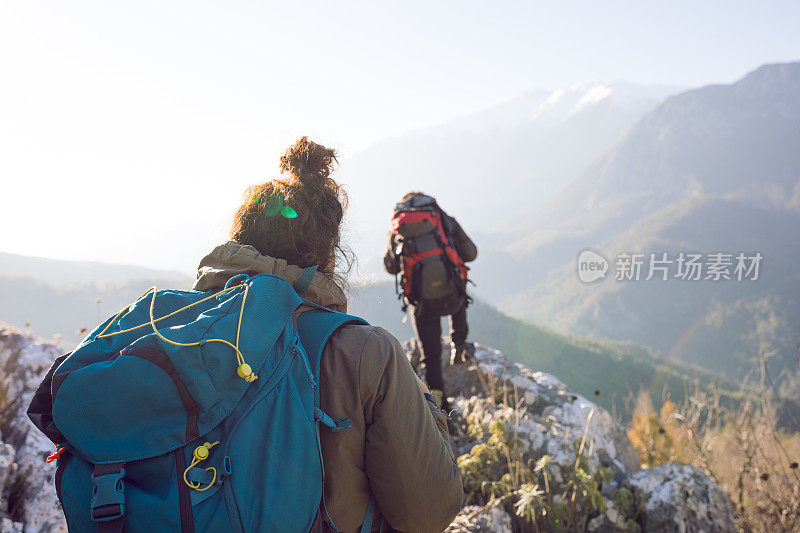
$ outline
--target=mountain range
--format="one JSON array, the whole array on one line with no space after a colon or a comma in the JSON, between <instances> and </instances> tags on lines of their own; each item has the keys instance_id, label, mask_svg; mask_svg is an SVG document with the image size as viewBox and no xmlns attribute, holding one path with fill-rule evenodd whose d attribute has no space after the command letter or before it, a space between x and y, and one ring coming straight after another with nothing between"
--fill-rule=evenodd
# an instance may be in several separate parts
<instances>
[{"instance_id":1,"label":"mountain range","mask_svg":"<svg viewBox=\"0 0 800 533\"><path fill-rule=\"evenodd\" d=\"M797 370L797 343L800 333L800 273L795 265L800 248L800 63L763 66L733 84L710 86L672 96L646 116L604 158L592 165L554 200L531 224L539 230L505 248L516 252L513 269L536 272L528 284L500 298L500 307L513 315L576 334L636 341L678 358L726 373L731 379L741 379L751 370L760 350L777 351L776 374ZM682 252L703 254L706 260L713 253L764 257L758 280L687 281L674 278L621 282L612 278L590 285L581 283L576 274L578 252L589 247L611 260L624 252L675 258Z\"/></svg>"},{"instance_id":2,"label":"mountain range","mask_svg":"<svg viewBox=\"0 0 800 533\"><path fill-rule=\"evenodd\" d=\"M742 380L757 364L759 353L777 354L769 362L786 386L797 380L800 327L800 287L796 262L800 244L800 63L764 65L735 82L679 91L664 89L638 101L617 87L578 86L569 91L530 94L513 103L442 126L383 143L354 158L347 175L382 177L369 192L391 188L397 196L409 188L431 190L474 238L480 251L471 273L477 285L472 292L509 315L568 334L640 343L658 352ZM715 253L730 259L729 275L739 254L762 257L758 280L689 281L676 278L679 254L699 254L706 263ZM617 281L615 259L622 253L671 259L669 280ZM588 248L609 261L606 279L589 284L579 281L577 257ZM390 215L386 205L382 217L372 214L366 227L373 228ZM425 162L415 173L413 162Z\"/></svg>"},{"instance_id":3,"label":"mountain range","mask_svg":"<svg viewBox=\"0 0 800 533\"><path fill-rule=\"evenodd\" d=\"M381 141L343 162L336 178L347 185L350 198L349 238L359 258L362 274L369 277L377 273L393 206L407 191L420 189L439 198L443 207L464 221L466 230L477 236L492 234L492 242L509 242L524 235L524 227L519 224L556 195L585 167L606 153L639 120L668 96L681 90L671 86L644 86L622 82L615 83L585 82L560 90L535 90L497 106L444 124Z\"/></svg>"}]
</instances>

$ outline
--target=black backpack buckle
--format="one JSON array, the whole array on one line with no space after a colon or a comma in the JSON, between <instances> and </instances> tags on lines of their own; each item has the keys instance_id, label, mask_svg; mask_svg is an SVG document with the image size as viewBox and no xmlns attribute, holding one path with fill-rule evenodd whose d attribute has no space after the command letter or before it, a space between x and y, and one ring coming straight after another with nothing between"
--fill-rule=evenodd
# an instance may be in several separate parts
<instances>
[{"instance_id":1,"label":"black backpack buckle","mask_svg":"<svg viewBox=\"0 0 800 533\"><path fill-rule=\"evenodd\" d=\"M97 475L97 468L92 478L94 486L91 502L91 516L94 521L102 522L114 520L122 517L125 513L125 499L123 479L127 473L124 468L120 468L119 471Z\"/></svg>"}]
</instances>

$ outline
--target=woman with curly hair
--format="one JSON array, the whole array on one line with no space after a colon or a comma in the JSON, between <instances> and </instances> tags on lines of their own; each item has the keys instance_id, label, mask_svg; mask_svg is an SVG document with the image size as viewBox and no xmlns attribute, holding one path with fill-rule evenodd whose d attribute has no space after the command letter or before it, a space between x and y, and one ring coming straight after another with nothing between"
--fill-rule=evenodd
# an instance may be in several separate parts
<instances>
[{"instance_id":1,"label":"woman with curly hair","mask_svg":"<svg viewBox=\"0 0 800 533\"><path fill-rule=\"evenodd\" d=\"M321 437L325 474L325 491L313 530L353 532L360 530L369 503L373 497L377 505L373 530L426 532L443 531L458 512L464 499L461 481L449 441L446 416L413 371L398 341L382 327L346 324L331 336L323 351L320 373L321 409L335 418L346 417L353 422L349 429L336 433L323 431ZM240 274L274 274L296 285L304 268L319 266L304 296L309 302L299 310L320 306L346 313L345 276L352 263L351 255L341 241L341 224L347 204L346 192L329 176L336 159L334 151L302 137L280 159L280 169L287 176L248 188L232 225L230 241L217 247L201 261L194 288L203 292L222 288L229 279Z\"/></svg>"}]
</instances>

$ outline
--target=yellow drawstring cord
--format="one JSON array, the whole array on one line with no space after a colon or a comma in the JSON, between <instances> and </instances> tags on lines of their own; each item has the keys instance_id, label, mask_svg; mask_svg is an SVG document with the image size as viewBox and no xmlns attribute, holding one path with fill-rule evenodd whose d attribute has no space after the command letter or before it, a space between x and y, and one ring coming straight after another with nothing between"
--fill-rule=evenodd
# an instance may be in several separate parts
<instances>
[{"instance_id":1,"label":"yellow drawstring cord","mask_svg":"<svg viewBox=\"0 0 800 533\"><path fill-rule=\"evenodd\" d=\"M154 310L156 291L155 285L143 293L140 299L152 291L152 296L149 309L149 321L134 327L108 334L104 334L111 326L132 304L121 310L97 336L97 338L105 338L129 332L150 325L156 335L164 341L177 346L190 347L212 342L221 342L233 348L236 353L237 361L237 375L249 383L257 380L258 376L254 374L250 365L246 363L243 355L238 347L240 331L244 308L250 286L245 286L243 298L238 320L235 345L223 339L207 339L202 341L190 343L181 343L165 338L158 330L155 323L159 321L170 317L198 304L214 298L239 286L232 286L159 318L154 318Z\"/></svg>"},{"instance_id":2,"label":"yellow drawstring cord","mask_svg":"<svg viewBox=\"0 0 800 533\"><path fill-rule=\"evenodd\" d=\"M137 326L116 332L105 334L105 333L116 321L122 314L130 308L134 304L130 304L122 309L97 336L97 338L105 338L133 331L149 325L149 321ZM206 301L213 299L226 292L239 288L239 285L234 285L179 309L155 320L157 322L171 317L183 311ZM155 292L157 287L153 286L144 292L137 300L137 301L151 292Z\"/></svg>"},{"instance_id":3,"label":"yellow drawstring cord","mask_svg":"<svg viewBox=\"0 0 800 533\"><path fill-rule=\"evenodd\" d=\"M220 443L216 441L212 443L206 442L196 448L193 452L192 460L188 467L184 470L183 477L185 484L196 491L204 491L213 486L216 480L217 474L216 468L212 467L207 468L204 470L212 472L213 476L211 482L206 486L201 488L200 482L192 482L187 479L187 475L190 469L202 461L208 458L210 449Z\"/></svg>"}]
</instances>

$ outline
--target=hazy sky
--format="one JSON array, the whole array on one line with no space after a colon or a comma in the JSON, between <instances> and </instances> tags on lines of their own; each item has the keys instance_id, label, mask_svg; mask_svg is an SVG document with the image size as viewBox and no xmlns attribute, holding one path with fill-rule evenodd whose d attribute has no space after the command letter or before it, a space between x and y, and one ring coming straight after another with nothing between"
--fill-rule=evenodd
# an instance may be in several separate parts
<instances>
[{"instance_id":1,"label":"hazy sky","mask_svg":"<svg viewBox=\"0 0 800 533\"><path fill-rule=\"evenodd\" d=\"M339 149L343 160L376 140L457 117L496 104L535 87L561 88L586 79L695 86L735 80L763 63L800 60L800 2L707 1L619 2L614 1L494 2L380 2L148 1L0 1L0 251L62 258L103 260L190 271L206 249L181 237L189 233L207 235L204 247L224 238L225 228L245 186L277 175L277 158L287 145L302 133Z\"/></svg>"}]
</instances>

